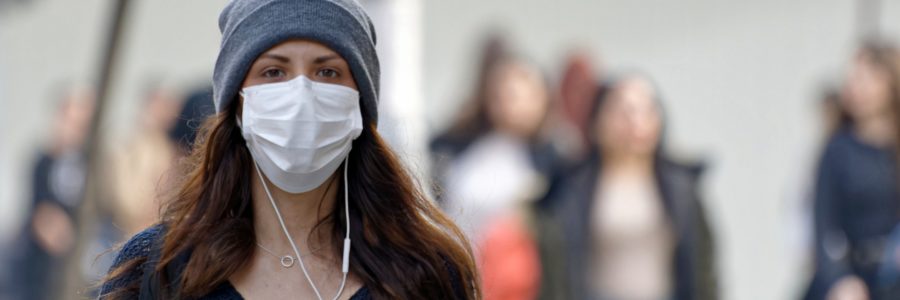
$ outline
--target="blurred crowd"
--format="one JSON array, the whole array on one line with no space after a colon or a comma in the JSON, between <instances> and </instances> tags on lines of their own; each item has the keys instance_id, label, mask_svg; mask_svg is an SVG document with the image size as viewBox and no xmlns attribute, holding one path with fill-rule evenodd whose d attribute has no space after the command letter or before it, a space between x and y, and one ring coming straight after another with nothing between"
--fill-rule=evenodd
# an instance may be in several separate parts
<instances>
[{"instance_id":1,"label":"blurred crowd","mask_svg":"<svg viewBox=\"0 0 900 300\"><path fill-rule=\"evenodd\" d=\"M666 110L661 86L649 74L635 70L605 70L584 50L571 52L557 80L548 79L538 66L511 50L499 35L485 40L473 94L450 127L434 137L430 145L439 202L469 235L481 268L485 299L719 299L721 275L717 268L716 227L708 221L701 181L707 162L671 156L666 146ZM900 53L891 40L867 39L848 61L840 82L823 90L821 102L824 137L807 198L799 199L809 210L808 283L796 298L809 299L900 299L900 178L897 173L900 135Z\"/></svg>"},{"instance_id":2,"label":"blurred crowd","mask_svg":"<svg viewBox=\"0 0 900 300\"><path fill-rule=\"evenodd\" d=\"M435 175L440 187L438 201L469 235L481 267L485 299L717 299L717 281L712 233L705 217L699 185L703 162L679 162L666 153L664 143L665 120L661 90L649 75L637 71L607 72L594 63L586 51L573 51L555 85L530 61L516 54L498 35L486 41L474 94L454 124L432 141Z\"/></svg>"},{"instance_id":3,"label":"blurred crowd","mask_svg":"<svg viewBox=\"0 0 900 300\"><path fill-rule=\"evenodd\" d=\"M27 216L20 232L12 241L4 241L0 267L0 299L59 299L65 295L58 294L66 282L69 269L75 269L79 276L93 282L100 280L112 263L111 249L126 238L155 223L158 217L160 200L171 194L175 167L179 159L189 153L197 129L204 118L212 113L211 88L200 89L183 98L173 90L152 82L143 93L141 113L126 141L101 150L99 166L98 192L93 194L96 201L89 215L83 212L84 197L87 189L88 163L87 142L90 123L95 111L95 92L89 88L78 86L62 86L55 96L56 110L52 132L46 143L39 148L31 172L31 198ZM83 240L83 256L75 257L76 239L86 225L89 238Z\"/></svg>"},{"instance_id":4,"label":"blurred crowd","mask_svg":"<svg viewBox=\"0 0 900 300\"><path fill-rule=\"evenodd\" d=\"M709 299L721 298L716 239L720 233L707 217L703 180L704 170L715 167L702 160L675 157L666 147L667 123L664 82L656 82L652 75L636 70L606 70L589 49L572 50L554 79L514 48L499 34L485 39L470 95L449 127L433 135L429 144L435 200L468 234L480 268L485 299L592 299L615 300ZM808 198L811 234L808 255L808 285L798 297L805 299L900 299L900 146L900 51L890 40L872 39L864 41L848 61L840 81L822 92L822 126L826 131ZM93 236L85 248L90 258L78 268L86 278L99 279L111 263L104 251L158 220L159 204L172 192L179 161L190 151L196 129L212 111L210 88L184 93L150 82L143 93L141 114L126 142L102 148L96 209L92 215ZM31 171L31 204L21 232L4 247L0 277L0 299L54 299L55 286L62 284L65 264L72 256L82 216L81 209L87 181L86 140L95 105L94 90L66 86L59 90L52 134L37 152Z\"/></svg>"}]
</instances>

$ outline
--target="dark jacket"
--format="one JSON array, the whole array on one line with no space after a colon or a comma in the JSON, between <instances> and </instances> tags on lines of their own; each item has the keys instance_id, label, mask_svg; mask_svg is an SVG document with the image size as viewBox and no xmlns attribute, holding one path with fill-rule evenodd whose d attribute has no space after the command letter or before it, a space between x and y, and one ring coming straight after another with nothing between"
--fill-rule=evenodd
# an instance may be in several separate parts
<instances>
[{"instance_id":1,"label":"dark jacket","mask_svg":"<svg viewBox=\"0 0 900 300\"><path fill-rule=\"evenodd\" d=\"M847 274L860 277L868 286L871 294L877 295L876 275L884 250L887 236L900 220L900 194L898 190L897 163L893 149L875 147L860 141L849 126L840 130L829 140L818 167L814 203L815 256L816 273L806 299L824 299L827 292L836 281Z\"/></svg>"},{"instance_id":2,"label":"dark jacket","mask_svg":"<svg viewBox=\"0 0 900 300\"><path fill-rule=\"evenodd\" d=\"M671 299L717 299L717 286L714 263L715 261L711 234L700 199L697 183L701 167L689 167L658 159L655 167L656 177L666 213L674 227L673 232L676 237L675 252L673 262L673 294ZM556 235L546 234L545 238L557 237L558 241L543 241L545 245L557 244L563 250L555 250L564 254L565 271L559 272L567 278L563 280L544 280L544 282L563 282L566 286L545 287L551 289L563 289L567 291L566 299L590 299L587 281L589 264L585 263L589 258L591 247L590 221L597 179L599 175L599 158L595 157L559 181L558 185L552 189L549 197L555 197L556 205L549 211L561 231ZM542 295L552 294L561 295L557 292L549 293L542 291Z\"/></svg>"},{"instance_id":3,"label":"dark jacket","mask_svg":"<svg viewBox=\"0 0 900 300\"><path fill-rule=\"evenodd\" d=\"M160 288L163 278L171 278L165 282L170 285L177 284L181 273L188 260L190 253L185 253L178 256L160 272L154 272L160 256L159 250L165 231L164 226L156 225L137 234L124 244L116 258L113 269L124 263L136 259L146 260L141 266L103 284L99 299L105 299L105 295L116 290L123 288L135 282L139 282L140 289L135 294L129 295L128 299L169 299L170 297L163 295ZM238 300L243 298L231 284L227 281L218 285L214 290L200 298L211 300ZM372 299L366 287L362 287L349 299L354 300Z\"/></svg>"}]
</instances>

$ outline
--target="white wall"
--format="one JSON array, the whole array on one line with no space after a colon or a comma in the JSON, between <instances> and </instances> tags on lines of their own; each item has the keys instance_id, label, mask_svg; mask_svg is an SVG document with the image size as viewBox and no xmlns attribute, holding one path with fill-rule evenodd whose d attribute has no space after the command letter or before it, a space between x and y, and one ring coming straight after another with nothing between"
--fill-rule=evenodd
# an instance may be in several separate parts
<instances>
[{"instance_id":1,"label":"white wall","mask_svg":"<svg viewBox=\"0 0 900 300\"><path fill-rule=\"evenodd\" d=\"M592 48L597 59L602 59L610 69L633 67L650 73L662 87L668 111L671 146L677 150L706 156L712 164L706 178L706 202L718 238L725 299L795 299L805 279L786 224L794 224L789 209L806 188L802 185L815 156L819 133L815 102L821 79L840 70L844 60L853 50L854 3L849 0L674 1L658 0L620 1L458 0L425 2L425 99L433 129L446 125L449 113L468 94L479 44L485 29L495 25L506 28L518 48L556 75L570 47L582 45ZM900 28L900 4L884 1L883 24L894 33Z\"/></svg>"}]
</instances>

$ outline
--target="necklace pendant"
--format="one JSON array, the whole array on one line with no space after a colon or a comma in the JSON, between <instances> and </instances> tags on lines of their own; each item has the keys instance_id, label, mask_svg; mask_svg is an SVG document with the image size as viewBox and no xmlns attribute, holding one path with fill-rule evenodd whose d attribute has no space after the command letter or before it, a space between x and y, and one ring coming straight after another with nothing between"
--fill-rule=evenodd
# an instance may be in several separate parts
<instances>
[{"instance_id":1,"label":"necklace pendant","mask_svg":"<svg viewBox=\"0 0 900 300\"><path fill-rule=\"evenodd\" d=\"M284 255L286 256L282 256L280 261L281 265L285 268L289 268L293 266L295 262L295 260L292 256L288 255Z\"/></svg>"}]
</instances>

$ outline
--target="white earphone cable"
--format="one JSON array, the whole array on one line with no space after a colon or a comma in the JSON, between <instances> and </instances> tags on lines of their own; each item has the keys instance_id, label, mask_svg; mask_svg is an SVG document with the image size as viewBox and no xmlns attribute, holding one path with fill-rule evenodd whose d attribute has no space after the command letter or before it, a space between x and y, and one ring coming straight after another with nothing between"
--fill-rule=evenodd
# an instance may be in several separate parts
<instances>
[{"instance_id":1,"label":"white earphone cable","mask_svg":"<svg viewBox=\"0 0 900 300\"><path fill-rule=\"evenodd\" d=\"M307 270L299 251L288 230L277 206L269 190L258 164L254 160L254 164L265 191L277 217L280 225L291 246L297 257L304 275L319 300L323 299ZM348 156L344 163L344 199L346 222L346 228L343 253L342 262L342 278L341 283L336 295L333 299L338 299L342 293L346 282L349 269L349 257L350 243L349 234L350 230L349 211L347 172Z\"/></svg>"}]
</instances>

